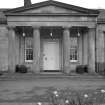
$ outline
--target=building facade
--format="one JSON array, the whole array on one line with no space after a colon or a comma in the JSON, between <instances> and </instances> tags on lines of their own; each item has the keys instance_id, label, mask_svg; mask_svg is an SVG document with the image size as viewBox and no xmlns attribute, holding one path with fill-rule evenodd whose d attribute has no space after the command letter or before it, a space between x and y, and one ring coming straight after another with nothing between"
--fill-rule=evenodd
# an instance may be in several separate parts
<instances>
[{"instance_id":1,"label":"building facade","mask_svg":"<svg viewBox=\"0 0 105 105\"><path fill-rule=\"evenodd\" d=\"M94 73L99 72L104 70L105 54L105 14L104 10L96 10L88 9L63 3L56 1L51 0L38 3L34 4L31 4L31 2L27 0L25 0L24 6L22 7L17 8L13 9L1 9L0 12L0 70L3 71L15 72L15 69L16 65L25 65L28 69L30 72L39 73L46 71L50 71L63 72L68 74L74 71L78 65L87 65L90 73Z\"/></svg>"}]
</instances>

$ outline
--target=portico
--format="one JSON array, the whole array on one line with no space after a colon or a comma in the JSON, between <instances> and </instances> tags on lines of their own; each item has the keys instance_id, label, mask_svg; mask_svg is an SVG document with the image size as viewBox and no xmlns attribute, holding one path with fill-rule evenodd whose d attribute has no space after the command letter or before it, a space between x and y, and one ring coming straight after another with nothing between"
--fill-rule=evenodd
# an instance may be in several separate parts
<instances>
[{"instance_id":1,"label":"portico","mask_svg":"<svg viewBox=\"0 0 105 105\"><path fill-rule=\"evenodd\" d=\"M94 50L95 43L95 30L92 28L89 29L88 27L78 26L65 27L63 26L17 26L13 27L9 27L9 46L11 46L9 49L9 70L13 72L15 72L15 66L18 64L23 64L27 66L30 70L36 73L38 73L46 71L56 71L60 72L69 73L75 69L77 65L82 65L82 64L86 65L86 63L89 67L90 72L95 72L95 48ZM30 44L28 46L31 44L32 49L26 49L26 44ZM71 47L73 43L76 48L72 49ZM90 44L87 46L86 42ZM89 57L88 59L89 53L91 57ZM94 35L92 38L91 34ZM15 53L12 54L11 51Z\"/></svg>"},{"instance_id":2,"label":"portico","mask_svg":"<svg viewBox=\"0 0 105 105\"><path fill-rule=\"evenodd\" d=\"M35 73L48 72L62 72L68 74L72 72L75 72L76 67L79 65L87 65L90 73L94 73L97 71L95 70L96 64L95 66L96 60L96 20L98 13L99 12L95 10L85 9L80 7L74 6L51 0L43 2L42 2L38 4L28 5L30 6L9 10L5 12L5 13L7 17L8 31L8 37L9 41L8 46L8 68L10 72L15 72L15 69L16 65L25 65L28 69L30 71Z\"/></svg>"}]
</instances>

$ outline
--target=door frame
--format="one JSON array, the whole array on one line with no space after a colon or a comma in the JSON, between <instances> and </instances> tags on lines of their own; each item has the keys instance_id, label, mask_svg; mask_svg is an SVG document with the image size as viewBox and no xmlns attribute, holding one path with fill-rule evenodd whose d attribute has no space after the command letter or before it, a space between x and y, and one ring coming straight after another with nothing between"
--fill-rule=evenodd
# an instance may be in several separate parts
<instances>
[{"instance_id":1,"label":"door frame","mask_svg":"<svg viewBox=\"0 0 105 105\"><path fill-rule=\"evenodd\" d=\"M61 27L59 26L43 26L45 27L41 27L40 30L40 72L63 72L63 67L64 69L63 64L63 29L61 25ZM42 55L43 51L43 47L42 49L43 45L42 46L43 42L44 38L45 39L43 36L43 32L41 32L41 29L52 29L50 28L54 29L52 28L57 29L59 30L60 28L60 37L56 38L59 39L59 44L60 50L59 48L60 52L59 50L60 54L60 70L49 70L51 71L47 70L43 70L43 53ZM50 38L46 38L50 40L52 39Z\"/></svg>"},{"instance_id":2,"label":"door frame","mask_svg":"<svg viewBox=\"0 0 105 105\"><path fill-rule=\"evenodd\" d=\"M60 72L62 67L62 53L61 40L60 39L56 39L54 40L58 40L59 46L59 70L44 70L43 67L43 51L44 51L43 47L42 43L43 45L43 41L46 41L47 44L47 41L52 42L54 41L51 39L41 39L41 65L40 68L41 66L41 71L48 72Z\"/></svg>"}]
</instances>

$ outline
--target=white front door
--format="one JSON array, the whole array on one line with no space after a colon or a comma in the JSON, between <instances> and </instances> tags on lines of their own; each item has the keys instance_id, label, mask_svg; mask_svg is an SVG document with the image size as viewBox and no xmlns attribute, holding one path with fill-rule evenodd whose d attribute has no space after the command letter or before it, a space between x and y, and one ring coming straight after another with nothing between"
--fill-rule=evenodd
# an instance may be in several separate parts
<instances>
[{"instance_id":1,"label":"white front door","mask_svg":"<svg viewBox=\"0 0 105 105\"><path fill-rule=\"evenodd\" d=\"M60 51L59 40L55 39L57 40L44 40L43 43L43 70L60 70Z\"/></svg>"}]
</instances>

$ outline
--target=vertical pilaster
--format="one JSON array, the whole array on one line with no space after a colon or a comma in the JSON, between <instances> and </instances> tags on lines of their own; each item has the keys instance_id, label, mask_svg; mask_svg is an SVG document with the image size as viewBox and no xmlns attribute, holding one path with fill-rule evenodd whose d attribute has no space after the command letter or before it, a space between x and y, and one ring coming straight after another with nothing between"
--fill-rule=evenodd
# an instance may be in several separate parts
<instances>
[{"instance_id":1,"label":"vertical pilaster","mask_svg":"<svg viewBox=\"0 0 105 105\"><path fill-rule=\"evenodd\" d=\"M19 61L20 56L19 55L20 51L19 53L19 39L20 41L19 36L16 32L15 37L15 42L16 50L15 48L16 52L15 50L16 54L16 64L17 64L21 63Z\"/></svg>"},{"instance_id":2,"label":"vertical pilaster","mask_svg":"<svg viewBox=\"0 0 105 105\"><path fill-rule=\"evenodd\" d=\"M83 65L87 65L88 63L88 32L86 30L85 33L83 35L83 44L82 42L83 46L83 57L82 55L83 59Z\"/></svg>"},{"instance_id":3,"label":"vertical pilaster","mask_svg":"<svg viewBox=\"0 0 105 105\"><path fill-rule=\"evenodd\" d=\"M104 60L105 62L105 42L104 31L100 28L102 27L97 27L96 40L96 72L100 72L100 73L104 71L105 65Z\"/></svg>"},{"instance_id":4,"label":"vertical pilaster","mask_svg":"<svg viewBox=\"0 0 105 105\"><path fill-rule=\"evenodd\" d=\"M91 73L95 73L95 28L91 28L89 29L88 40L88 58L89 72Z\"/></svg>"},{"instance_id":5,"label":"vertical pilaster","mask_svg":"<svg viewBox=\"0 0 105 105\"><path fill-rule=\"evenodd\" d=\"M33 41L34 39L33 43L34 41L34 46L33 50L34 54L32 55L34 55L33 64L33 69L35 73L39 73L40 71L40 32L39 27L33 27Z\"/></svg>"},{"instance_id":6,"label":"vertical pilaster","mask_svg":"<svg viewBox=\"0 0 105 105\"><path fill-rule=\"evenodd\" d=\"M64 64L64 72L66 73L70 73L70 29L67 27L64 28L63 37L63 41L64 47L63 52L64 56L63 54L64 60L63 58Z\"/></svg>"},{"instance_id":7,"label":"vertical pilaster","mask_svg":"<svg viewBox=\"0 0 105 105\"><path fill-rule=\"evenodd\" d=\"M8 37L8 68L10 72L14 72L15 71L16 59L16 50L15 39L16 41L15 36L15 32L14 28L16 27L9 26L8 29L8 34L9 32Z\"/></svg>"}]
</instances>

